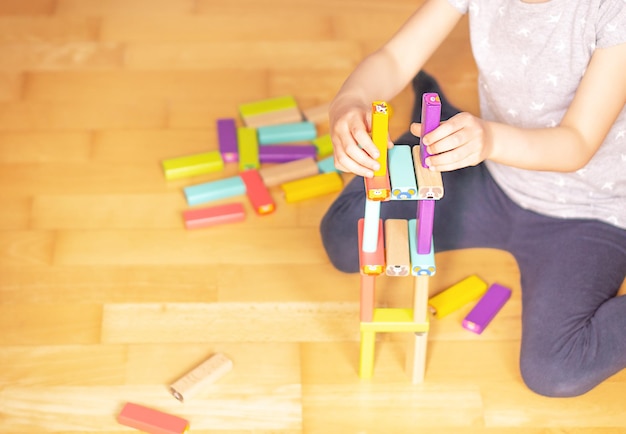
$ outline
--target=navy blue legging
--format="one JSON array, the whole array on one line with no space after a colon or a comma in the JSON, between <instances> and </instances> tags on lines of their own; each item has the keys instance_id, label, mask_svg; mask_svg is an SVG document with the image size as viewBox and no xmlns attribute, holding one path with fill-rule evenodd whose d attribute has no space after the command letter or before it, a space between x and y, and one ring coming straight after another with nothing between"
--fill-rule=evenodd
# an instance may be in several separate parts
<instances>
[{"instance_id":1,"label":"navy blue legging","mask_svg":"<svg viewBox=\"0 0 626 434\"><path fill-rule=\"evenodd\" d=\"M484 164L443 174L445 194L435 207L434 232L436 252L477 247L502 249L511 253L517 261L521 275L522 297L522 337L520 363L522 377L529 388L542 395L563 397L583 394L626 367L626 296L615 297L626 275L626 231L596 220L553 218L525 210L510 200L494 181ZM365 202L364 184L362 177L355 177L345 188L323 217L321 224L322 241L332 264L339 270L350 273L358 271L357 220L363 217ZM442 99L442 119L446 119L459 111L447 103L436 82L422 71L413 81L414 93L437 92ZM381 218L413 219L416 213L415 201L390 201L381 206ZM419 140L407 132L396 143L416 144ZM417 98L412 118L419 122L421 98Z\"/></svg>"}]
</instances>

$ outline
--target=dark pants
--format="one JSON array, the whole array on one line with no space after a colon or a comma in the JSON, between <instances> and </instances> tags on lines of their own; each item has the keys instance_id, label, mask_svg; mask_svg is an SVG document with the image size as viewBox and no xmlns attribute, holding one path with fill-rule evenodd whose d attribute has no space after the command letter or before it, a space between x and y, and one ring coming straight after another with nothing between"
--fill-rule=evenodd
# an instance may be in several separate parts
<instances>
[{"instance_id":1,"label":"dark pants","mask_svg":"<svg viewBox=\"0 0 626 434\"><path fill-rule=\"evenodd\" d=\"M522 300L522 336L520 368L523 378L529 388L542 395L563 397L583 394L626 367L626 296L614 297L626 275L626 231L599 221L583 219L557 219L525 210L510 200L492 179L485 165L480 165L442 174L446 195L436 204L433 235L436 251L481 247L502 249L514 254L521 272ZM329 258L337 269L350 273L358 271L357 220L363 217L365 204L364 179L355 176L328 210L321 223L321 236ZM417 96L425 92L438 92L442 100L442 120L459 112L447 103L436 82L426 74L420 73L412 83ZM416 203L412 201L390 201L381 205L381 218L413 219L416 215ZM394 143L413 144L419 140L407 133ZM417 98L412 118L419 122L421 98Z\"/></svg>"}]
</instances>

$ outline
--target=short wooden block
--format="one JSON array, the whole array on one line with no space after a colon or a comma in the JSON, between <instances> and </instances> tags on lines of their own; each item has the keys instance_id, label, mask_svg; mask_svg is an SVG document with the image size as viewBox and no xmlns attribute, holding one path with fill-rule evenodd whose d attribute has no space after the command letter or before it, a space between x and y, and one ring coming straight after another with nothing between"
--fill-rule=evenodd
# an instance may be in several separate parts
<instances>
[{"instance_id":1,"label":"short wooden block","mask_svg":"<svg viewBox=\"0 0 626 434\"><path fill-rule=\"evenodd\" d=\"M238 161L238 153L237 130L235 119L229 118L222 119L218 119L216 123L217 125L218 140L219 150L225 163L229 163Z\"/></svg>"},{"instance_id":2,"label":"short wooden block","mask_svg":"<svg viewBox=\"0 0 626 434\"><path fill-rule=\"evenodd\" d=\"M317 158L323 158L332 155L334 150L330 134L327 134L314 139L313 138L312 142L315 146L317 150Z\"/></svg>"},{"instance_id":3,"label":"short wooden block","mask_svg":"<svg viewBox=\"0 0 626 434\"><path fill-rule=\"evenodd\" d=\"M276 125L265 126L257 128L258 136L258 141L260 145L277 144L310 141L316 138L317 132L315 125L312 123L304 120L303 122L287 123Z\"/></svg>"},{"instance_id":4,"label":"short wooden block","mask_svg":"<svg viewBox=\"0 0 626 434\"><path fill-rule=\"evenodd\" d=\"M281 187L285 195L285 200L289 203L291 203L316 197L327 194L338 192L343 188L343 180L337 172L327 173L321 174L281 184Z\"/></svg>"},{"instance_id":5,"label":"short wooden block","mask_svg":"<svg viewBox=\"0 0 626 434\"><path fill-rule=\"evenodd\" d=\"M391 186L391 200L418 200L418 191L414 168L413 167L413 159L410 146L406 145L396 145L388 151L389 167L389 174Z\"/></svg>"},{"instance_id":6,"label":"short wooden block","mask_svg":"<svg viewBox=\"0 0 626 434\"><path fill-rule=\"evenodd\" d=\"M436 295L431 297L428 304L431 311L436 318L440 319L471 302L479 299L487 291L487 283L475 275L472 275Z\"/></svg>"},{"instance_id":7,"label":"short wooden block","mask_svg":"<svg viewBox=\"0 0 626 434\"><path fill-rule=\"evenodd\" d=\"M371 322L373 319L373 314L375 306L375 296L376 276L368 275L361 273L360 276L360 322Z\"/></svg>"},{"instance_id":8,"label":"short wooden block","mask_svg":"<svg viewBox=\"0 0 626 434\"><path fill-rule=\"evenodd\" d=\"M420 146L413 146L413 158L414 170L417 181L418 189L418 199L427 199L438 200L442 198L444 194L444 191L441 172L433 171L422 166L419 159L420 149L419 151Z\"/></svg>"},{"instance_id":9,"label":"short wooden block","mask_svg":"<svg viewBox=\"0 0 626 434\"><path fill-rule=\"evenodd\" d=\"M237 130L238 152L239 156L239 170L244 171L250 169L257 169L260 167L259 154L259 145L257 137L257 129L246 127L239 127Z\"/></svg>"},{"instance_id":10,"label":"short wooden block","mask_svg":"<svg viewBox=\"0 0 626 434\"><path fill-rule=\"evenodd\" d=\"M426 363L426 357L428 337L428 333L416 333L411 336L411 341L407 352L406 369L411 378L413 384L418 384L424 382Z\"/></svg>"},{"instance_id":11,"label":"short wooden block","mask_svg":"<svg viewBox=\"0 0 626 434\"><path fill-rule=\"evenodd\" d=\"M382 228L380 225L380 208L381 202L377 201L373 201L366 199L364 216L363 235L362 242L360 245L361 251L368 253L376 252L378 248L379 233Z\"/></svg>"},{"instance_id":12,"label":"short wooden block","mask_svg":"<svg viewBox=\"0 0 626 434\"><path fill-rule=\"evenodd\" d=\"M223 354L217 353L174 382L170 387L170 391L175 398L182 402L190 398L205 386L214 382L233 369L233 362Z\"/></svg>"},{"instance_id":13,"label":"short wooden block","mask_svg":"<svg viewBox=\"0 0 626 434\"><path fill-rule=\"evenodd\" d=\"M270 98L266 99L243 104L239 105L239 112L241 116L245 118L262 114L295 108L298 108L297 103L293 96L282 96L280 97Z\"/></svg>"},{"instance_id":14,"label":"short wooden block","mask_svg":"<svg viewBox=\"0 0 626 434\"><path fill-rule=\"evenodd\" d=\"M417 223L415 219L411 219L408 223L409 237L409 247L411 262L411 274L414 276L431 276L435 275L436 271L434 248L434 241L431 237L431 247L428 254L419 254L417 247Z\"/></svg>"},{"instance_id":15,"label":"short wooden block","mask_svg":"<svg viewBox=\"0 0 626 434\"><path fill-rule=\"evenodd\" d=\"M361 273L369 275L378 275L383 274L385 269L384 246L383 224L381 219L378 220L378 235L376 247L376 250L372 252L366 252L361 247L363 244L364 226L365 222L364 219L359 219L358 224L359 261Z\"/></svg>"},{"instance_id":16,"label":"short wooden block","mask_svg":"<svg viewBox=\"0 0 626 434\"><path fill-rule=\"evenodd\" d=\"M222 199L245 194L246 190L245 184L240 176L235 176L227 178L186 187L183 189L188 205L193 206L209 202L215 200Z\"/></svg>"},{"instance_id":17,"label":"short wooden block","mask_svg":"<svg viewBox=\"0 0 626 434\"><path fill-rule=\"evenodd\" d=\"M422 255L431 253L433 240L433 226L434 220L435 200L418 200L417 220L417 252Z\"/></svg>"},{"instance_id":18,"label":"short wooden block","mask_svg":"<svg viewBox=\"0 0 626 434\"><path fill-rule=\"evenodd\" d=\"M301 122L303 118L301 112L297 107L293 107L259 114L250 116L242 117L243 123L248 127L258 128L262 127L285 124L288 123Z\"/></svg>"},{"instance_id":19,"label":"short wooden block","mask_svg":"<svg viewBox=\"0 0 626 434\"><path fill-rule=\"evenodd\" d=\"M387 219L384 224L385 232L386 275L391 276L409 276L411 272L408 221L403 219Z\"/></svg>"},{"instance_id":20,"label":"short wooden block","mask_svg":"<svg viewBox=\"0 0 626 434\"><path fill-rule=\"evenodd\" d=\"M330 102L326 103L304 109L302 111L304 118L308 121L312 122L316 124L324 123L329 121L329 114Z\"/></svg>"},{"instance_id":21,"label":"short wooden block","mask_svg":"<svg viewBox=\"0 0 626 434\"><path fill-rule=\"evenodd\" d=\"M495 283L489 287L487 291L470 312L462 321L462 326L466 329L475 333L481 334L487 326L508 300L513 292L508 288Z\"/></svg>"},{"instance_id":22,"label":"short wooden block","mask_svg":"<svg viewBox=\"0 0 626 434\"><path fill-rule=\"evenodd\" d=\"M397 308L375 308L372 322L362 322L360 326L361 331L378 332L384 332L388 333L395 332L427 332L429 329L429 322L417 323L413 321L413 309Z\"/></svg>"},{"instance_id":23,"label":"short wooden block","mask_svg":"<svg viewBox=\"0 0 626 434\"><path fill-rule=\"evenodd\" d=\"M219 151L211 151L204 153L196 154L164 160L162 164L166 180L171 180L185 178L223 170L224 166L224 162Z\"/></svg>"},{"instance_id":24,"label":"short wooden block","mask_svg":"<svg viewBox=\"0 0 626 434\"><path fill-rule=\"evenodd\" d=\"M425 93L422 95L421 126L421 137L423 137L438 127L440 123L441 113L441 102L438 93ZM427 168L425 160L430 154L426 151L426 147L420 147L421 151L419 160L420 164L423 168Z\"/></svg>"},{"instance_id":25,"label":"short wooden block","mask_svg":"<svg viewBox=\"0 0 626 434\"><path fill-rule=\"evenodd\" d=\"M197 229L229 223L239 222L245 220L245 211L244 206L240 203L231 203L216 206L201 208L187 210L183 212L183 218L187 229Z\"/></svg>"},{"instance_id":26,"label":"short wooden block","mask_svg":"<svg viewBox=\"0 0 626 434\"><path fill-rule=\"evenodd\" d=\"M380 201L386 201L390 200L390 182L388 174L382 176L375 176L371 178L364 178L365 187L366 193L366 197L371 200Z\"/></svg>"},{"instance_id":27,"label":"short wooden block","mask_svg":"<svg viewBox=\"0 0 626 434\"><path fill-rule=\"evenodd\" d=\"M117 418L118 422L123 425L137 429L150 434L183 434L189 431L189 422L185 419L133 403L126 403Z\"/></svg>"},{"instance_id":28,"label":"short wooden block","mask_svg":"<svg viewBox=\"0 0 626 434\"><path fill-rule=\"evenodd\" d=\"M317 148L313 145L290 145L285 144L281 145L264 145L259 147L259 161L262 163L281 163L299 160L305 158L311 158L315 159L317 155Z\"/></svg>"},{"instance_id":29,"label":"short wooden block","mask_svg":"<svg viewBox=\"0 0 626 434\"><path fill-rule=\"evenodd\" d=\"M266 186L271 188L291 181L307 178L319 174L319 169L318 165L313 158L305 158L299 160L278 164L271 166L266 166L259 169L259 172Z\"/></svg>"},{"instance_id":30,"label":"short wooden block","mask_svg":"<svg viewBox=\"0 0 626 434\"><path fill-rule=\"evenodd\" d=\"M387 162L389 135L388 124L388 106L386 102L382 101L374 101L372 104L372 123L371 134L373 143L375 144L379 152L379 157L375 159L380 165L379 169L374 171L374 176L386 176L388 171L388 166Z\"/></svg>"},{"instance_id":31,"label":"short wooden block","mask_svg":"<svg viewBox=\"0 0 626 434\"><path fill-rule=\"evenodd\" d=\"M372 331L363 331L362 329L360 336L360 350L359 373L359 377L363 379L368 379L372 377L373 373L375 353L375 345L376 333Z\"/></svg>"},{"instance_id":32,"label":"short wooden block","mask_svg":"<svg viewBox=\"0 0 626 434\"><path fill-rule=\"evenodd\" d=\"M246 193L256 213L260 215L265 215L271 213L275 210L275 203L269 191L265 185L259 173L255 168L241 172L240 175L246 187Z\"/></svg>"}]
</instances>

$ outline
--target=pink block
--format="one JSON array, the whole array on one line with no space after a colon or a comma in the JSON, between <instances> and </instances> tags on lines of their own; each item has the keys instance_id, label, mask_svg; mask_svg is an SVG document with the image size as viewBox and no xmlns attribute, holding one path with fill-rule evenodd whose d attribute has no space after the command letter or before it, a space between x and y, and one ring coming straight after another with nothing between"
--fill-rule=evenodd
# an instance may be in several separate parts
<instances>
[{"instance_id":1,"label":"pink block","mask_svg":"<svg viewBox=\"0 0 626 434\"><path fill-rule=\"evenodd\" d=\"M186 229L197 229L222 224L241 221L245 220L245 209L241 203L231 203L227 204L201 208L187 210L183 212L183 216L185 223Z\"/></svg>"},{"instance_id":2,"label":"pink block","mask_svg":"<svg viewBox=\"0 0 626 434\"><path fill-rule=\"evenodd\" d=\"M183 434L187 432L189 428L189 422L182 418L136 404L132 403L126 403L119 414L117 419L119 423L145 432L151 434Z\"/></svg>"}]
</instances>

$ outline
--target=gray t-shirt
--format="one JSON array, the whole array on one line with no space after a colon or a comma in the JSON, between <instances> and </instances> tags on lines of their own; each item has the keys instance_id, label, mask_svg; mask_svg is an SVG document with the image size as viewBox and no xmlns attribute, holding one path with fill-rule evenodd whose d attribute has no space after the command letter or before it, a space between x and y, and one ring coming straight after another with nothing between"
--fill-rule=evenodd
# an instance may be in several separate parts
<instances>
[{"instance_id":1,"label":"gray t-shirt","mask_svg":"<svg viewBox=\"0 0 626 434\"><path fill-rule=\"evenodd\" d=\"M484 119L527 128L553 127L558 125L572 100L594 50L626 43L626 0L551 0L541 3L525 3L520 0L448 0L460 12L469 14L472 50L479 70L479 91L481 115ZM491 174L507 195L524 208L550 216L566 218L593 218L626 229L626 105L597 153L587 165L576 172L566 173L517 169L490 161L486 162Z\"/></svg>"}]
</instances>

